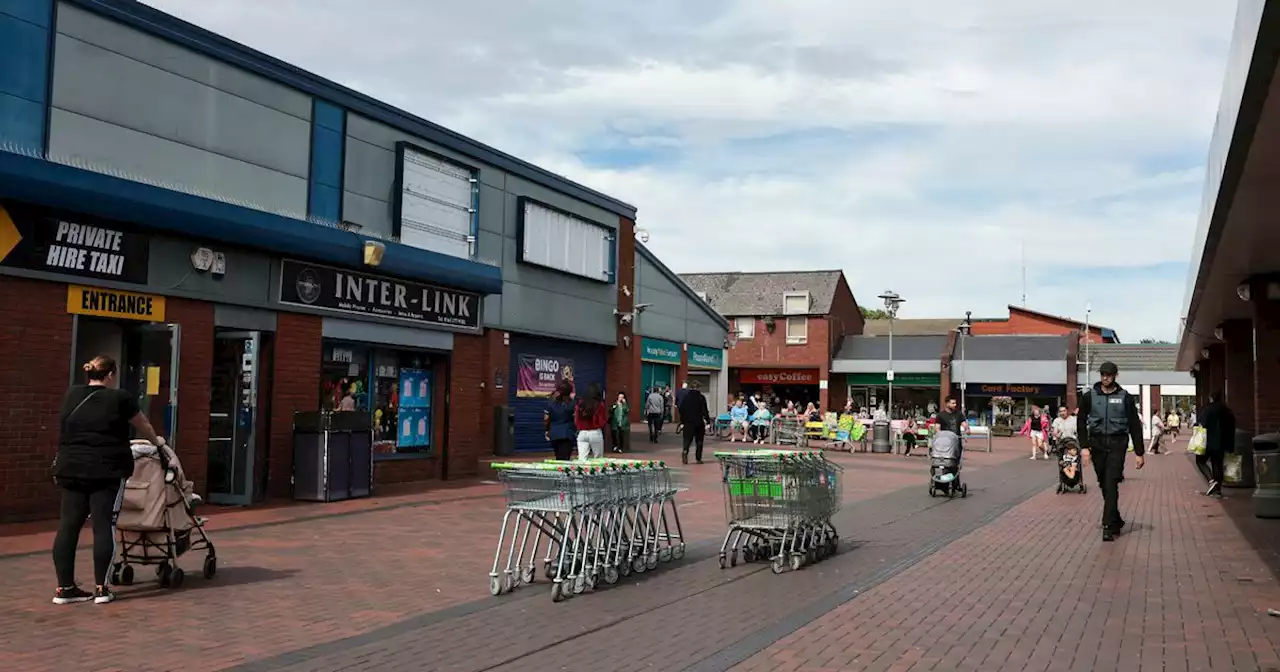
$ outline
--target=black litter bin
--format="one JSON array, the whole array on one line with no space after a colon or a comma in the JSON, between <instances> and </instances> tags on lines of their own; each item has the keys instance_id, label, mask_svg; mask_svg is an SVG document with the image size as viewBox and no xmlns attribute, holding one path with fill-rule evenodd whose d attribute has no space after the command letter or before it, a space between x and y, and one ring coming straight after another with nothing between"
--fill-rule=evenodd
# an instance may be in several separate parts
<instances>
[{"instance_id":1,"label":"black litter bin","mask_svg":"<svg viewBox=\"0 0 1280 672\"><path fill-rule=\"evenodd\" d=\"M1253 500L1256 517L1273 519L1280 518L1280 433L1271 433L1255 437L1252 442L1253 462L1256 480L1256 488L1253 494Z\"/></svg>"},{"instance_id":2,"label":"black litter bin","mask_svg":"<svg viewBox=\"0 0 1280 672\"><path fill-rule=\"evenodd\" d=\"M293 434L294 464L293 483L294 499L305 501L331 502L371 496L373 475L372 456L372 428L370 414L358 412L295 412Z\"/></svg>"},{"instance_id":3,"label":"black litter bin","mask_svg":"<svg viewBox=\"0 0 1280 672\"><path fill-rule=\"evenodd\" d=\"M509 456L514 453L516 420L514 411L508 406L496 406L494 410L494 436L495 456Z\"/></svg>"},{"instance_id":4,"label":"black litter bin","mask_svg":"<svg viewBox=\"0 0 1280 672\"><path fill-rule=\"evenodd\" d=\"M872 444L871 449L873 453L893 453L893 448L891 434L891 427L889 421L885 420L875 420L872 425Z\"/></svg>"},{"instance_id":5,"label":"black litter bin","mask_svg":"<svg viewBox=\"0 0 1280 672\"><path fill-rule=\"evenodd\" d=\"M1224 475L1223 486L1233 488L1255 488L1255 466L1253 458L1254 438L1247 431L1236 429L1234 440L1234 454L1239 456L1240 466L1238 477L1233 478L1229 475ZM1229 454L1226 459L1231 460L1235 459Z\"/></svg>"}]
</instances>

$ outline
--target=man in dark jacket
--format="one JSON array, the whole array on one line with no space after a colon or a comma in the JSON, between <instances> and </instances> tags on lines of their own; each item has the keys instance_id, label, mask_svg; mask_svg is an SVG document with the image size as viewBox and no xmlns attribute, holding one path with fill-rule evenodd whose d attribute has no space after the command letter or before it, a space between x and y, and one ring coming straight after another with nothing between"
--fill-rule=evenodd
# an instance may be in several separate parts
<instances>
[{"instance_id":1,"label":"man in dark jacket","mask_svg":"<svg viewBox=\"0 0 1280 672\"><path fill-rule=\"evenodd\" d=\"M1220 497L1225 454L1234 450L1236 423L1234 413L1222 401L1220 392L1215 392L1210 395L1210 402L1199 414L1199 423L1205 430L1205 453L1196 457L1197 466L1208 482L1206 495Z\"/></svg>"},{"instance_id":2,"label":"man in dark jacket","mask_svg":"<svg viewBox=\"0 0 1280 672\"><path fill-rule=\"evenodd\" d=\"M1136 468L1142 469L1145 461L1142 438L1143 428L1136 399L1116 383L1118 368L1113 362L1105 362L1099 367L1100 381L1080 399L1077 429L1083 461L1092 461L1104 501L1103 520L1103 541L1112 541L1126 523L1119 514L1118 489L1130 441L1134 447Z\"/></svg>"},{"instance_id":3,"label":"man in dark jacket","mask_svg":"<svg viewBox=\"0 0 1280 672\"><path fill-rule=\"evenodd\" d=\"M678 407L679 414L683 424L682 463L687 464L690 445L696 443L696 450L695 457L698 464L702 464L702 460L706 426L711 423L707 401L699 390L699 384L695 381L691 381Z\"/></svg>"}]
</instances>

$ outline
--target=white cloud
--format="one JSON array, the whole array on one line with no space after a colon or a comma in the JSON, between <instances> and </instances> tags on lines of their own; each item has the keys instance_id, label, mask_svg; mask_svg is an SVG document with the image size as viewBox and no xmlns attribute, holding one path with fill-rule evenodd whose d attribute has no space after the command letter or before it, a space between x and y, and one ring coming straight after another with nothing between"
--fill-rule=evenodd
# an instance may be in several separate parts
<instances>
[{"instance_id":1,"label":"white cloud","mask_svg":"<svg viewBox=\"0 0 1280 672\"><path fill-rule=\"evenodd\" d=\"M367 0L358 9L338 0L272 2L152 0L150 4L439 122L636 205L655 251L676 271L842 267L865 302L889 285L909 298L904 315L999 314L1022 295L1022 248L1027 246L1029 307L1078 317L1091 301L1096 319L1132 341L1147 335L1172 338L1185 282L1166 266L1187 260L1199 206L1203 161L1218 101L1234 5L1216 0L1040 0L889 3L878 0L658 0L644 4L583 0L455 3ZM601 152L639 152L640 159L603 166ZM1125 278L1119 291L1106 285L1109 276ZM1160 273L1134 271L1163 263Z\"/></svg>"}]
</instances>

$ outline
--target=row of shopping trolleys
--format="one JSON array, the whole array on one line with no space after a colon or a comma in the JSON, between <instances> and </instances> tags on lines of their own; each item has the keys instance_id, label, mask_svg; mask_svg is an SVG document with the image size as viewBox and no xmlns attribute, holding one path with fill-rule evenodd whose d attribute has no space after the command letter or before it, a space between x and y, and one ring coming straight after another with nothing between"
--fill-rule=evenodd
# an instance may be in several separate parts
<instances>
[{"instance_id":1,"label":"row of shopping trolleys","mask_svg":"<svg viewBox=\"0 0 1280 672\"><path fill-rule=\"evenodd\" d=\"M625 577L654 570L662 563L683 558L686 548L678 513L671 470L660 460L597 459L577 462L556 461L492 464L504 486L507 503L490 577L490 591L495 597L535 582L540 564L556 602L617 582ZM736 566L740 558L745 562L768 561L776 574L824 559L837 552L839 535L831 519L840 508L842 468L819 451L745 450L715 453L723 480L728 529L719 553L720 567Z\"/></svg>"},{"instance_id":2,"label":"row of shopping trolleys","mask_svg":"<svg viewBox=\"0 0 1280 672\"><path fill-rule=\"evenodd\" d=\"M540 558L544 575L551 581L552 600L558 602L604 585L615 585L621 578L657 569L660 563L683 558L686 549L677 509L671 472L662 461L614 459L492 464L504 486L507 504L490 577L490 592L496 596L535 582ZM501 561L505 549L505 566Z\"/></svg>"}]
</instances>

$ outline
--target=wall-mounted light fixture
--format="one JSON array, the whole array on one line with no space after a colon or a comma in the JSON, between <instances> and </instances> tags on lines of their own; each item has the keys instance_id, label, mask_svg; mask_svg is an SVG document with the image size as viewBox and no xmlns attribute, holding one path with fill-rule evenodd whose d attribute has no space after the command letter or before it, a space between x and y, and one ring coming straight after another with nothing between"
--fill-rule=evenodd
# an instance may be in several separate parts
<instances>
[{"instance_id":1,"label":"wall-mounted light fixture","mask_svg":"<svg viewBox=\"0 0 1280 672\"><path fill-rule=\"evenodd\" d=\"M379 267L382 261L385 253L385 246L382 242L370 240L365 240L363 246L363 263L368 266L373 267Z\"/></svg>"},{"instance_id":2,"label":"wall-mounted light fixture","mask_svg":"<svg viewBox=\"0 0 1280 672\"><path fill-rule=\"evenodd\" d=\"M1236 289L1236 293L1239 299L1246 302L1251 301L1251 288L1250 284L1246 282L1247 283L1241 283Z\"/></svg>"},{"instance_id":3,"label":"wall-mounted light fixture","mask_svg":"<svg viewBox=\"0 0 1280 672\"><path fill-rule=\"evenodd\" d=\"M1222 325L1216 327L1213 332L1214 338L1221 341L1224 340L1224 329Z\"/></svg>"},{"instance_id":4,"label":"wall-mounted light fixture","mask_svg":"<svg viewBox=\"0 0 1280 672\"><path fill-rule=\"evenodd\" d=\"M1211 354L1209 349L1205 348L1200 351L1202 359L1208 360Z\"/></svg>"}]
</instances>

